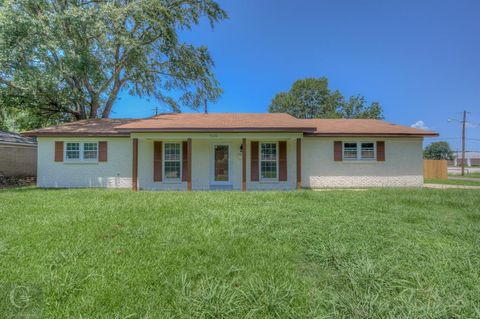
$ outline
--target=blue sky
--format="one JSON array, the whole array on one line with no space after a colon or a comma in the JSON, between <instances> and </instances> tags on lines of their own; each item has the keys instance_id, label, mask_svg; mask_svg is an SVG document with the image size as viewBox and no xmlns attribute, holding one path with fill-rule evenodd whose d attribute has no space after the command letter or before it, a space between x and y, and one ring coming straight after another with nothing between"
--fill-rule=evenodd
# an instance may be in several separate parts
<instances>
[{"instance_id":1,"label":"blue sky","mask_svg":"<svg viewBox=\"0 0 480 319\"><path fill-rule=\"evenodd\" d=\"M473 124L467 130L467 149L480 151L480 124L480 104L480 1L476 0L327 0L240 0L218 1L228 13L230 18L211 29L208 23L204 23L183 35L185 41L207 45L215 61L215 72L225 92L218 102L209 106L210 112L266 112L270 102L276 93L288 90L295 80L307 77L328 77L331 89L339 89L345 96L362 94L370 101L377 100L384 107L386 121L409 126L420 121L430 129L440 132L441 136L438 140L447 140L455 150L460 147L460 123L447 122L448 118L460 119L463 109L470 110L469 118ZM152 115L156 102L129 96L124 92L114 108L114 117L144 117Z\"/></svg>"}]
</instances>

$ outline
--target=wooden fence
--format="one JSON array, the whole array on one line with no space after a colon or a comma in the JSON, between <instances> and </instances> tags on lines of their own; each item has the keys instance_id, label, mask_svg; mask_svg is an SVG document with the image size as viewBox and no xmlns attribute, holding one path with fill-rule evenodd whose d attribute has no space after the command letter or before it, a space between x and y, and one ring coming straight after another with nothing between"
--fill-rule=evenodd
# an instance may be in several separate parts
<instances>
[{"instance_id":1,"label":"wooden fence","mask_svg":"<svg viewBox=\"0 0 480 319\"><path fill-rule=\"evenodd\" d=\"M423 163L423 174L425 179L447 179L448 177L448 169L447 160L424 160Z\"/></svg>"}]
</instances>

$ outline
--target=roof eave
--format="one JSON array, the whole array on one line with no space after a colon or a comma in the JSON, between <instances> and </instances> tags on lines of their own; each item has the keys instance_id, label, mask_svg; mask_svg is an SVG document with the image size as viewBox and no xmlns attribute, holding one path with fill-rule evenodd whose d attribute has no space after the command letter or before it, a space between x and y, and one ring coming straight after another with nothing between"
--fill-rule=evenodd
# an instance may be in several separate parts
<instances>
[{"instance_id":1,"label":"roof eave","mask_svg":"<svg viewBox=\"0 0 480 319\"><path fill-rule=\"evenodd\" d=\"M339 136L346 137L436 137L440 135L434 132L428 133L420 133L422 134L415 133L384 133L378 132L380 133L360 133L362 132L356 133L314 133L307 132L303 134L306 136L331 137Z\"/></svg>"},{"instance_id":2,"label":"roof eave","mask_svg":"<svg viewBox=\"0 0 480 319\"><path fill-rule=\"evenodd\" d=\"M294 132L299 133L310 132L314 132L315 128L307 128L297 127L293 128L275 127L271 128L116 128L120 131L124 132L123 131L131 133L148 133L175 132L181 133L190 132L194 132L199 133L203 132L207 133L212 132Z\"/></svg>"},{"instance_id":3,"label":"roof eave","mask_svg":"<svg viewBox=\"0 0 480 319\"><path fill-rule=\"evenodd\" d=\"M77 136L82 137L129 137L130 135L128 132L108 133L83 132L79 133L80 132L26 132L21 134L24 136L33 137L58 137L62 136L75 137Z\"/></svg>"}]
</instances>

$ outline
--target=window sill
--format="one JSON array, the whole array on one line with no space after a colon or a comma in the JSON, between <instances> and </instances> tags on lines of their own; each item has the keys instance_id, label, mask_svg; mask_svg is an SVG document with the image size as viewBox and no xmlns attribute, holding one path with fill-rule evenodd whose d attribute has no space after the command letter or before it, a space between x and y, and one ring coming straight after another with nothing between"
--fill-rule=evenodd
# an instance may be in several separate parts
<instances>
[{"instance_id":1,"label":"window sill","mask_svg":"<svg viewBox=\"0 0 480 319\"><path fill-rule=\"evenodd\" d=\"M171 184L181 184L184 182L179 179L173 180L168 180L164 179L160 182L156 182L156 183Z\"/></svg>"},{"instance_id":2,"label":"window sill","mask_svg":"<svg viewBox=\"0 0 480 319\"><path fill-rule=\"evenodd\" d=\"M346 164L374 164L385 163L385 161L369 160L342 160L344 161L340 161L337 163Z\"/></svg>"},{"instance_id":3,"label":"window sill","mask_svg":"<svg viewBox=\"0 0 480 319\"><path fill-rule=\"evenodd\" d=\"M100 163L97 161L64 161L63 164L72 165L97 165Z\"/></svg>"},{"instance_id":4,"label":"window sill","mask_svg":"<svg viewBox=\"0 0 480 319\"><path fill-rule=\"evenodd\" d=\"M259 180L259 183L262 184L276 184L281 182L277 179L273 180Z\"/></svg>"}]
</instances>

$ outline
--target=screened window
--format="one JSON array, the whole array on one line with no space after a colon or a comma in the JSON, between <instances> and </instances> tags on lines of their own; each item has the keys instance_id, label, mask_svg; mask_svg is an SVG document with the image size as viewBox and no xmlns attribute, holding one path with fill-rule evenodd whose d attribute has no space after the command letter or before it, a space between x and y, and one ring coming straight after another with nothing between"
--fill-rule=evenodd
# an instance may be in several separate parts
<instances>
[{"instance_id":1,"label":"screened window","mask_svg":"<svg viewBox=\"0 0 480 319\"><path fill-rule=\"evenodd\" d=\"M88 160L93 160L97 159L98 152L97 143L84 143L83 146L83 159Z\"/></svg>"},{"instance_id":2,"label":"screened window","mask_svg":"<svg viewBox=\"0 0 480 319\"><path fill-rule=\"evenodd\" d=\"M66 143L66 150L65 155L67 160L80 160L80 143Z\"/></svg>"},{"instance_id":3,"label":"screened window","mask_svg":"<svg viewBox=\"0 0 480 319\"><path fill-rule=\"evenodd\" d=\"M260 158L260 175L262 179L276 179L277 177L278 158L277 153L277 143L261 143Z\"/></svg>"},{"instance_id":4,"label":"screened window","mask_svg":"<svg viewBox=\"0 0 480 319\"><path fill-rule=\"evenodd\" d=\"M344 154L343 158L346 160L356 160L357 158L358 151L357 147L357 143L344 143L344 147L343 152L344 150Z\"/></svg>"},{"instance_id":5,"label":"screened window","mask_svg":"<svg viewBox=\"0 0 480 319\"><path fill-rule=\"evenodd\" d=\"M94 161L98 159L98 143L94 142L84 142L86 143L78 142L66 142L65 145L65 161Z\"/></svg>"},{"instance_id":6,"label":"screened window","mask_svg":"<svg viewBox=\"0 0 480 319\"><path fill-rule=\"evenodd\" d=\"M164 152L164 174L166 179L180 179L181 169L181 152L180 143L165 143Z\"/></svg>"},{"instance_id":7,"label":"screened window","mask_svg":"<svg viewBox=\"0 0 480 319\"><path fill-rule=\"evenodd\" d=\"M374 159L375 157L375 150L374 143L361 143L361 159L365 160L370 159Z\"/></svg>"},{"instance_id":8,"label":"screened window","mask_svg":"<svg viewBox=\"0 0 480 319\"><path fill-rule=\"evenodd\" d=\"M375 160L375 142L345 142L343 145L343 158L346 160Z\"/></svg>"}]
</instances>

